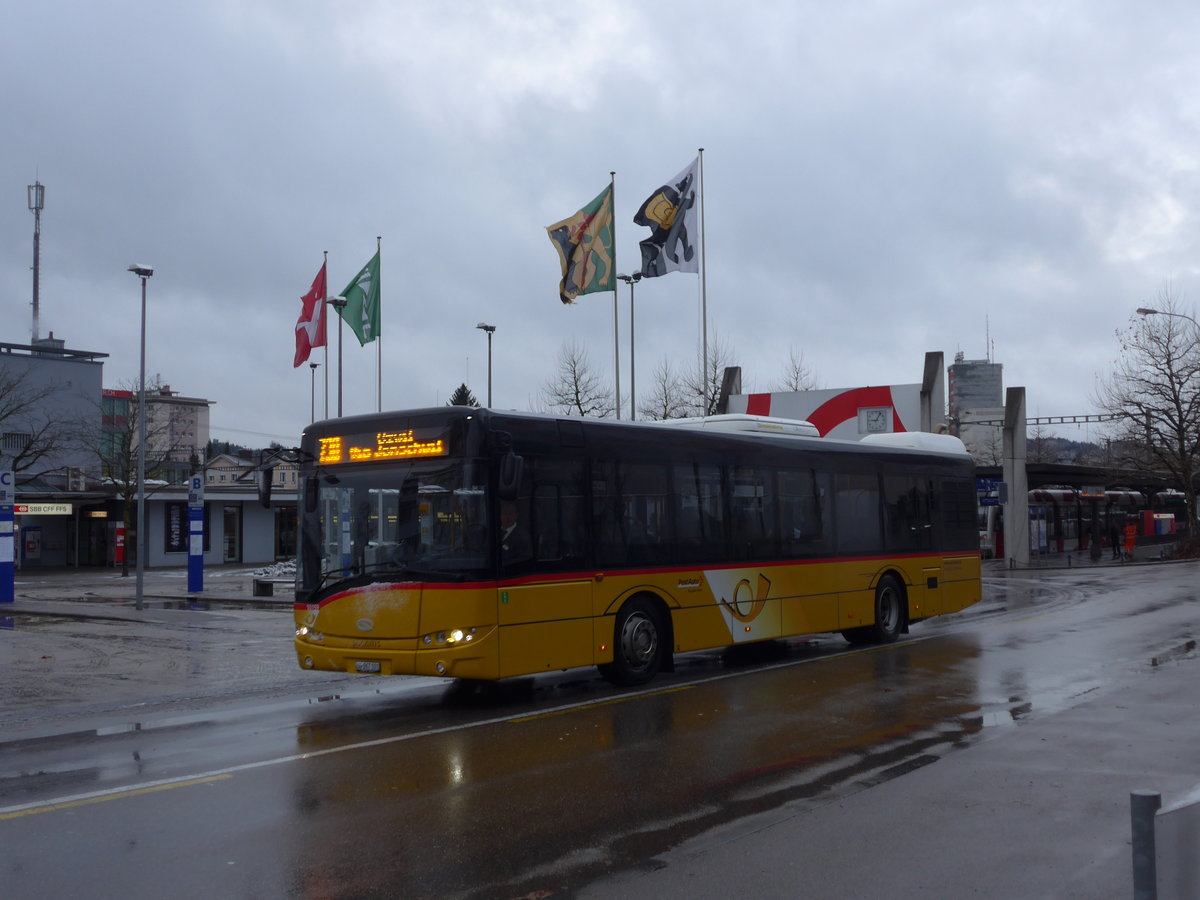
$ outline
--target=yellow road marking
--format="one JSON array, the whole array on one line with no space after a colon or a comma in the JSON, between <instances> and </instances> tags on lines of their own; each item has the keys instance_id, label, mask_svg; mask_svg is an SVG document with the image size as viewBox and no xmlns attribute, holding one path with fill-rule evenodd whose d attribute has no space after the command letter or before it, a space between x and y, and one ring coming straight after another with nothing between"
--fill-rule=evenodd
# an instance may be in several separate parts
<instances>
[{"instance_id":1,"label":"yellow road marking","mask_svg":"<svg viewBox=\"0 0 1200 900\"><path fill-rule=\"evenodd\" d=\"M74 808L119 799L123 799L183 787L187 787L233 778L229 773L185 780L133 789L117 790L112 792L88 796L77 799L34 804L26 808L10 812L0 813L0 820L8 820L25 816Z\"/></svg>"}]
</instances>

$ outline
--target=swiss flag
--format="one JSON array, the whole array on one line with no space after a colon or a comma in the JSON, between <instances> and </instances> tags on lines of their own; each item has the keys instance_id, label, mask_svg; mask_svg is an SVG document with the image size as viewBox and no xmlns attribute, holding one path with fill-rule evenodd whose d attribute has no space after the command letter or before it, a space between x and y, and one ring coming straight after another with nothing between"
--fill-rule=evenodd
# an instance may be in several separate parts
<instances>
[{"instance_id":1,"label":"swiss flag","mask_svg":"<svg viewBox=\"0 0 1200 900\"><path fill-rule=\"evenodd\" d=\"M326 284L326 264L323 263L308 293L302 297L302 312L295 326L296 346L294 367L298 367L308 360L311 350L326 345L326 318L325 314Z\"/></svg>"}]
</instances>

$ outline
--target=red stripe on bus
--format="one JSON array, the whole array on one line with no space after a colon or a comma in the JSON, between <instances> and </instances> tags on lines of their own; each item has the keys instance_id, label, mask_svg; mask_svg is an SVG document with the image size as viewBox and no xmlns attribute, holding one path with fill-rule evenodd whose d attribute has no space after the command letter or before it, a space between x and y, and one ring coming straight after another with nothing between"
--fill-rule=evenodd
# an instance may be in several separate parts
<instances>
[{"instance_id":1,"label":"red stripe on bus","mask_svg":"<svg viewBox=\"0 0 1200 900\"><path fill-rule=\"evenodd\" d=\"M428 588L443 590L472 590L509 588L524 585L562 581L580 581L620 577L668 576L674 574L735 569L770 569L795 566L920 559L943 559L960 556L978 556L979 550L949 550L941 552L888 554L845 557L820 557L775 561L754 561L655 568L624 568L612 571L564 572L507 579L469 582L379 582L342 591L321 600L317 605L321 607L347 596L385 590L421 590ZM308 610L312 604L294 603L294 608Z\"/></svg>"}]
</instances>

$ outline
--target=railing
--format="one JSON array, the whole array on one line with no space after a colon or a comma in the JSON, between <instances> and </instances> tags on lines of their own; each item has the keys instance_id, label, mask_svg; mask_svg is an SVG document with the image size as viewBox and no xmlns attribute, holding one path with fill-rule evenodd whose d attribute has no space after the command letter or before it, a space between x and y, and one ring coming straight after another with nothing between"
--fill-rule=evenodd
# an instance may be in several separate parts
<instances>
[{"instance_id":1,"label":"railing","mask_svg":"<svg viewBox=\"0 0 1200 900\"><path fill-rule=\"evenodd\" d=\"M1135 900L1183 900L1200 897L1200 856L1196 852L1200 830L1200 787L1166 809L1161 809L1161 795L1155 791L1139 790L1131 793L1132 858L1134 895Z\"/></svg>"}]
</instances>

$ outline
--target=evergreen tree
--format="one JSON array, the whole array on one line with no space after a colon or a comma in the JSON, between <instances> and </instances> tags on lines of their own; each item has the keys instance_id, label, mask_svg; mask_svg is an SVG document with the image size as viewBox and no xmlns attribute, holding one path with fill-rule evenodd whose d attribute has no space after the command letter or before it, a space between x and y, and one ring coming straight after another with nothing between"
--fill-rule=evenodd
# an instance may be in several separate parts
<instances>
[{"instance_id":1,"label":"evergreen tree","mask_svg":"<svg viewBox=\"0 0 1200 900\"><path fill-rule=\"evenodd\" d=\"M452 393L447 405L456 406L462 406L479 407L480 405L476 398L464 382Z\"/></svg>"}]
</instances>

